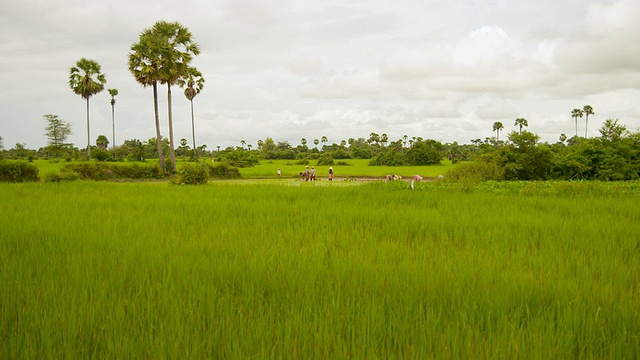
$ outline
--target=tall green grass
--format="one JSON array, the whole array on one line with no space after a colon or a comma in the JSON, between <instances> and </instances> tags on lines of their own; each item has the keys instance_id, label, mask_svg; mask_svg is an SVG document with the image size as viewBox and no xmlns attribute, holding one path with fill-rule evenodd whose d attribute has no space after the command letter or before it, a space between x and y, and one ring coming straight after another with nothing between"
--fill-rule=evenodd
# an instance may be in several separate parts
<instances>
[{"instance_id":1,"label":"tall green grass","mask_svg":"<svg viewBox=\"0 0 640 360\"><path fill-rule=\"evenodd\" d=\"M0 184L0 358L560 358L637 358L640 353L640 224L639 195L634 185L609 192L607 185L551 184L547 186L490 184L483 188L461 190L446 184L424 184L415 191L407 190L407 183L378 183L354 187L320 186L229 185L221 182L198 187L180 187L159 183L107 183L79 182L55 184Z\"/></svg>"}]
</instances>

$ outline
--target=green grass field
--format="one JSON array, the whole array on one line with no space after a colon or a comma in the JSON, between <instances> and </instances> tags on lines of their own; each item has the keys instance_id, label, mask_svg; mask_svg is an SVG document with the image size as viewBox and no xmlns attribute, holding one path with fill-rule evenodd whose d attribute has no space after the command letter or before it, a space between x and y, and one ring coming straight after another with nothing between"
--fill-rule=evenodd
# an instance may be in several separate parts
<instances>
[{"instance_id":1,"label":"green grass field","mask_svg":"<svg viewBox=\"0 0 640 360\"><path fill-rule=\"evenodd\" d=\"M451 164L449 160L443 160L441 165L423 166L404 166L398 167L376 166L368 166L369 159L348 159L346 160L335 160L347 163L349 165L333 165L336 178L355 177L371 177L384 178L385 175L397 174L406 177L411 177L416 174L426 177L436 177L445 173L450 169L456 166ZM282 178L292 178L297 179L300 172L304 171L306 165L296 165L297 160L267 160L254 167L239 169L244 178L262 179L277 178L277 169L280 168L282 173ZM39 168L41 176L49 172L59 173L61 168L66 162L54 162L47 160L34 160L33 163ZM318 179L327 179L329 166L317 166L317 160L310 160L309 167L314 166L316 167ZM187 162L179 159L176 163L178 168ZM146 163L152 163L157 160L152 159ZM202 159L202 161L210 162L210 159Z\"/></svg>"},{"instance_id":2,"label":"green grass field","mask_svg":"<svg viewBox=\"0 0 640 360\"><path fill-rule=\"evenodd\" d=\"M472 190L442 183L422 183L412 192L405 183L373 183L360 186L281 186L261 184L238 186L219 181L205 186L171 186L166 183L120 183L76 182L68 183L0 184L0 358L250 358L254 359L427 358L638 358L640 354L640 190L636 183L488 183Z\"/></svg>"}]
</instances>

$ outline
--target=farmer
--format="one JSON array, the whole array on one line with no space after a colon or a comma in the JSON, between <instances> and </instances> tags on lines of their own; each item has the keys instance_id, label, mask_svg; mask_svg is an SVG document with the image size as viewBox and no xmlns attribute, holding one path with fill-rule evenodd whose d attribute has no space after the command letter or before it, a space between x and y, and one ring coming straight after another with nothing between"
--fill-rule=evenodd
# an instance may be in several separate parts
<instances>
[{"instance_id":1,"label":"farmer","mask_svg":"<svg viewBox=\"0 0 640 360\"><path fill-rule=\"evenodd\" d=\"M414 175L413 179L415 182L419 182L423 179L420 175L416 174L417 175Z\"/></svg>"},{"instance_id":2,"label":"farmer","mask_svg":"<svg viewBox=\"0 0 640 360\"><path fill-rule=\"evenodd\" d=\"M305 168L304 175L304 181L309 181L309 169L308 164Z\"/></svg>"},{"instance_id":3,"label":"farmer","mask_svg":"<svg viewBox=\"0 0 640 360\"><path fill-rule=\"evenodd\" d=\"M277 172L278 178L282 177L281 176L281 169L279 168L278 167Z\"/></svg>"},{"instance_id":4,"label":"farmer","mask_svg":"<svg viewBox=\"0 0 640 360\"><path fill-rule=\"evenodd\" d=\"M314 166L312 166L311 169L310 178L311 176L311 181L315 181L316 179L316 171Z\"/></svg>"},{"instance_id":5,"label":"farmer","mask_svg":"<svg viewBox=\"0 0 640 360\"><path fill-rule=\"evenodd\" d=\"M329 175L328 180L331 181L333 180L333 169L331 166L329 169Z\"/></svg>"}]
</instances>

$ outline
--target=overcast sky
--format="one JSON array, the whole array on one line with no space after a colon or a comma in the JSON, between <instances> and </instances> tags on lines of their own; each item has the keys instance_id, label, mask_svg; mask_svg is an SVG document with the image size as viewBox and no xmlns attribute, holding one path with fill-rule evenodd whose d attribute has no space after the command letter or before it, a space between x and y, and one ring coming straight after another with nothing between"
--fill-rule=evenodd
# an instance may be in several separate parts
<instances>
[{"instance_id":1,"label":"overcast sky","mask_svg":"<svg viewBox=\"0 0 640 360\"><path fill-rule=\"evenodd\" d=\"M530 131L539 134L544 141L555 142L560 134L575 135L571 110L589 104L596 112L589 120L589 136L595 136L606 118L618 118L631 131L640 131L640 7L637 0L584 1L580 0L431 0L365 1L158 0L1 0L0 5L0 134L7 150L19 142L34 150L47 144L43 114L55 114L74 125L70 141L80 148L86 147L86 102L69 88L69 69L82 57L98 61L107 77L107 88L119 89L115 111L116 143L135 138L145 141L155 136L152 90L139 85L127 70L128 53L141 32L159 20L178 21L190 29L202 52L193 62L207 80L203 92L195 98L196 142L214 150L216 146L239 145L242 139L251 144L268 137L298 145L303 137L310 141L327 135L330 143L353 137L368 137L371 132L386 133L392 141L405 135L467 144L472 139L492 136L492 123L502 121L506 132L514 130L515 117L527 118ZM103 133L112 141L110 96L106 90L90 98L91 142ZM180 89L173 90L175 140L186 138L191 145L190 105ZM162 136L167 136L166 87L160 87ZM579 123L579 134L584 135L584 117Z\"/></svg>"}]
</instances>

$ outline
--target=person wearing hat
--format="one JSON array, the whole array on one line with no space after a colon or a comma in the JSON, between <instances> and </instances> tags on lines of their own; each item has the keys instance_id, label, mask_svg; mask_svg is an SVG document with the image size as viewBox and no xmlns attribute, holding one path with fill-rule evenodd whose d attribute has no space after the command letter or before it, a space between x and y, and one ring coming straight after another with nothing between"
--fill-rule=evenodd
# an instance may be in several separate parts
<instances>
[{"instance_id":1,"label":"person wearing hat","mask_svg":"<svg viewBox=\"0 0 640 360\"><path fill-rule=\"evenodd\" d=\"M329 175L328 180L331 181L333 180L333 169L331 166L329 169Z\"/></svg>"}]
</instances>

